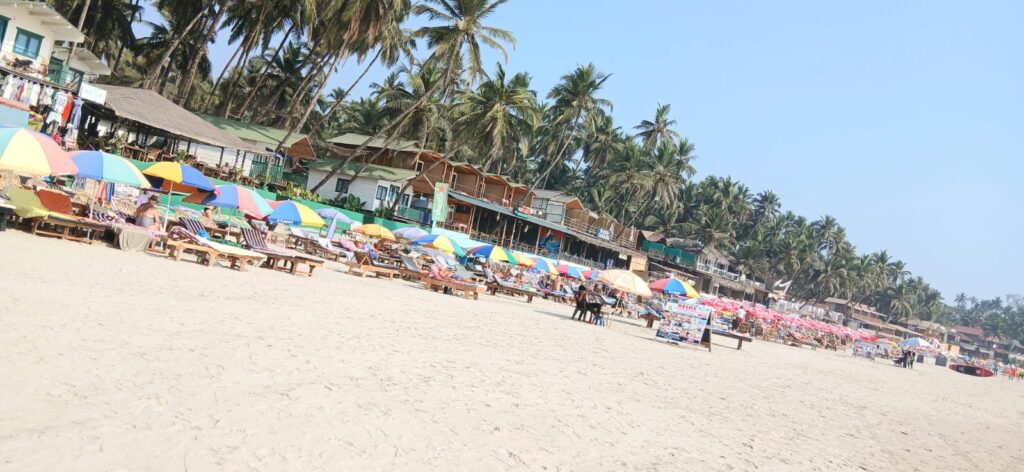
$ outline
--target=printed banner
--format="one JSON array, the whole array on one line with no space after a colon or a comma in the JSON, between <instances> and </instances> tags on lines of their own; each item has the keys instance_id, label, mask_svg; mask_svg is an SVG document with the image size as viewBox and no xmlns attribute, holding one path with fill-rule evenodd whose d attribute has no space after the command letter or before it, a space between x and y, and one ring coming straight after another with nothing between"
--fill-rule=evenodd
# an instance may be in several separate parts
<instances>
[{"instance_id":1,"label":"printed banner","mask_svg":"<svg viewBox=\"0 0 1024 472\"><path fill-rule=\"evenodd\" d=\"M671 302L666 304L662 320L657 330L656 337L670 341L693 346L699 346L704 331L714 310L710 307L684 302Z\"/></svg>"},{"instance_id":2,"label":"printed banner","mask_svg":"<svg viewBox=\"0 0 1024 472\"><path fill-rule=\"evenodd\" d=\"M547 254L560 254L560 247L563 236L561 232L547 228L542 227L539 231L539 248L543 251L547 251Z\"/></svg>"},{"instance_id":3,"label":"printed banner","mask_svg":"<svg viewBox=\"0 0 1024 472\"><path fill-rule=\"evenodd\" d=\"M434 188L433 202L432 209L432 219L435 225L436 224L445 222L447 218L448 204L448 196L449 184L442 182L436 182Z\"/></svg>"}]
</instances>

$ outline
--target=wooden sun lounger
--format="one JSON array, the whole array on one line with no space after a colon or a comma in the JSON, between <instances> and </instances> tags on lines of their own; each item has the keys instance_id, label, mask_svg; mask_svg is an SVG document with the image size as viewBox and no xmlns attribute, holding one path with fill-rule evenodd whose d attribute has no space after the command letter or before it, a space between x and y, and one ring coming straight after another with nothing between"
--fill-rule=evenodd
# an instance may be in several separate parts
<instances>
[{"instance_id":1,"label":"wooden sun lounger","mask_svg":"<svg viewBox=\"0 0 1024 472\"><path fill-rule=\"evenodd\" d=\"M254 228L242 228L242 236L248 248L267 257L265 266L275 270L281 270L294 275L302 275L312 277L316 268L323 266L324 261L318 258L268 246L263 238ZM308 271L304 272L297 271L300 265L308 266Z\"/></svg>"},{"instance_id":2,"label":"wooden sun lounger","mask_svg":"<svg viewBox=\"0 0 1024 472\"><path fill-rule=\"evenodd\" d=\"M91 244L102 236L111 227L110 225L71 216L67 216L51 213L50 215L30 218L31 228L31 233L35 235L56 237L62 239L76 241Z\"/></svg>"},{"instance_id":3,"label":"wooden sun lounger","mask_svg":"<svg viewBox=\"0 0 1024 472\"><path fill-rule=\"evenodd\" d=\"M377 266L373 264L369 254L365 252L355 252L355 260L347 263L349 273L365 277L368 273L372 273L377 277L386 277L391 281L395 275L399 275L399 270Z\"/></svg>"},{"instance_id":4,"label":"wooden sun lounger","mask_svg":"<svg viewBox=\"0 0 1024 472\"><path fill-rule=\"evenodd\" d=\"M415 259L409 256L402 256L402 260L403 266L399 268L399 275L404 279L412 280L414 279L418 281L429 276L429 271L423 269L418 266Z\"/></svg>"},{"instance_id":5,"label":"wooden sun lounger","mask_svg":"<svg viewBox=\"0 0 1024 472\"><path fill-rule=\"evenodd\" d=\"M741 350L742 346L744 342L752 342L753 338L749 336L744 334L731 331L719 330L712 330L713 335L719 337L724 337L733 339L737 340L737 350Z\"/></svg>"},{"instance_id":6,"label":"wooden sun lounger","mask_svg":"<svg viewBox=\"0 0 1024 472\"><path fill-rule=\"evenodd\" d=\"M527 303L531 303L534 296L538 294L537 292L522 289L506 285L496 281L495 279L486 283L487 292L496 296L499 291L506 294L513 295L511 296L521 295L526 297Z\"/></svg>"},{"instance_id":7,"label":"wooden sun lounger","mask_svg":"<svg viewBox=\"0 0 1024 472\"><path fill-rule=\"evenodd\" d=\"M191 253L197 256L197 262L212 267L217 260L222 259L228 262L230 268L243 272L248 264L256 266L260 264L265 257L259 256L249 256L237 254L229 254L220 251L183 227L173 227L167 237L165 243L168 250L168 256L176 261L180 261L184 253Z\"/></svg>"},{"instance_id":8,"label":"wooden sun lounger","mask_svg":"<svg viewBox=\"0 0 1024 472\"><path fill-rule=\"evenodd\" d=\"M421 279L426 290L442 291L446 288L451 289L453 293L468 299L478 300L480 294L484 292L484 287L476 284L469 284L451 280L442 280L426 276Z\"/></svg>"}]
</instances>

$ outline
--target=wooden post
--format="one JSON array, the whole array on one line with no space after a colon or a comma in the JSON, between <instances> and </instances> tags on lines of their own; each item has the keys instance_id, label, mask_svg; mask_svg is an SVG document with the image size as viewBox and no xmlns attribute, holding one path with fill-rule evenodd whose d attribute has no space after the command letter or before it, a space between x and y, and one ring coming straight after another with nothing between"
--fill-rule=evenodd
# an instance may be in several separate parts
<instances>
[{"instance_id":1,"label":"wooden post","mask_svg":"<svg viewBox=\"0 0 1024 472\"><path fill-rule=\"evenodd\" d=\"M225 148L222 147L220 153L220 155L218 163L218 167L219 167L223 164L224 154Z\"/></svg>"}]
</instances>

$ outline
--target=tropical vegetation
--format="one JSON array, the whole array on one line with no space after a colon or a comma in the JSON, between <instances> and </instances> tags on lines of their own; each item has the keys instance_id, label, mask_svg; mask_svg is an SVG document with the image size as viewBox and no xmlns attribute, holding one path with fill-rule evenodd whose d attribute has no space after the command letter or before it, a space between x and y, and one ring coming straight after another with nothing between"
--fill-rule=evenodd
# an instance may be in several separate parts
<instances>
[{"instance_id":1,"label":"tropical vegetation","mask_svg":"<svg viewBox=\"0 0 1024 472\"><path fill-rule=\"evenodd\" d=\"M656 231L692 249L712 248L730 255L743 275L808 303L834 297L874 306L892 319L918 318L989 326L994 332L1021 335L1021 299L982 301L958 300L954 308L944 304L940 293L885 251L859 253L836 218L825 214L812 220L783 209L779 196L770 190L756 192L729 177L709 176L695 181L697 147L680 132L670 104L658 104L647 119L635 124L616 122L604 85L614 77L594 63L570 68L549 91L537 91L529 73L483 62L484 50L505 57L516 47L513 33L491 25L494 14L507 0L235 0L57 0L57 9L74 20L84 11L85 44L113 66L109 82L153 89L192 110L309 134L317 145L341 133L358 133L389 142L408 140L535 188L556 189L580 197L589 208L624 224ZM365 96L350 96L372 67L385 67L392 72ZM225 41L233 51L227 63L215 67L208 57L211 41ZM344 76L343 86L327 89L337 76ZM369 138L355 154L365 153ZM362 204L348 199L346 207Z\"/></svg>"}]
</instances>

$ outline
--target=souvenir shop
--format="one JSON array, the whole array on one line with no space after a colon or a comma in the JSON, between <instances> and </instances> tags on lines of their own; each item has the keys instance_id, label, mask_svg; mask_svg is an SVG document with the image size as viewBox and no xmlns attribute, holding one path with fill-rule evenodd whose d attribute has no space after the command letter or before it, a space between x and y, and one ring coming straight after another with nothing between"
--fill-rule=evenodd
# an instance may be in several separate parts
<instances>
[{"instance_id":1,"label":"souvenir shop","mask_svg":"<svg viewBox=\"0 0 1024 472\"><path fill-rule=\"evenodd\" d=\"M31 111L29 126L51 136L71 150L76 147L78 121L80 120L83 101L68 88L59 86L46 81L0 69L0 98L11 102L15 102L29 107Z\"/></svg>"}]
</instances>

